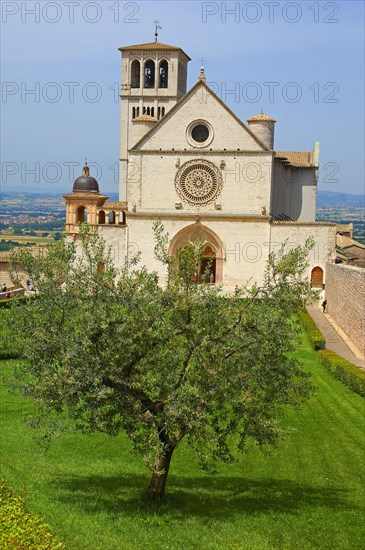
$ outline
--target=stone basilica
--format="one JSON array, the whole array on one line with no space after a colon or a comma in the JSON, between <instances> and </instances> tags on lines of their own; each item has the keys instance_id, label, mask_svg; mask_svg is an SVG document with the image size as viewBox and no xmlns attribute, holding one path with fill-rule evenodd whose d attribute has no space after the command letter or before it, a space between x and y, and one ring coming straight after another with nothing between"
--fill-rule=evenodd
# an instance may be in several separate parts
<instances>
[{"instance_id":1,"label":"stone basilica","mask_svg":"<svg viewBox=\"0 0 365 550\"><path fill-rule=\"evenodd\" d=\"M79 222L87 221L112 248L116 265L121 265L127 255L141 250L141 262L164 279L166 270L154 257L153 221L160 219L170 237L169 253L173 255L179 246L199 238L206 244L201 269L203 274L206 260L211 267L210 280L222 284L227 291L250 281L261 283L268 254L285 241L291 246L304 242L311 235L317 244L310 255L308 273L314 286L321 287L325 281L326 263L333 254L335 246L335 224L315 222L319 145L309 152L290 152L274 151L275 120L262 112L243 123L207 85L203 67L195 85L187 92L187 68L190 58L181 48L156 42L120 47L122 61L120 140L120 172L119 201L112 202L100 192L98 183L90 174L87 166L74 184L72 193L66 195L66 232L77 240Z\"/></svg>"}]
</instances>

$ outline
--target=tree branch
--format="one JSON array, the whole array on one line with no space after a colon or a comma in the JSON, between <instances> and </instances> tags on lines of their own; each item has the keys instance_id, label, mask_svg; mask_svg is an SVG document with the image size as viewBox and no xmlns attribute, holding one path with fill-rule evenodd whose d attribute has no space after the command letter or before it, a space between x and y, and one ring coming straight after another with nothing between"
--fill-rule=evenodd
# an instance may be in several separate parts
<instances>
[{"instance_id":1,"label":"tree branch","mask_svg":"<svg viewBox=\"0 0 365 550\"><path fill-rule=\"evenodd\" d=\"M126 383L122 381L115 381L107 377L103 377L102 381L103 385L113 389L117 389L123 393L129 394L142 404L148 410L155 415L162 412L164 405L163 401L154 402L142 391L131 387Z\"/></svg>"},{"instance_id":2,"label":"tree branch","mask_svg":"<svg viewBox=\"0 0 365 550\"><path fill-rule=\"evenodd\" d=\"M183 369L176 381L174 385L174 391L175 393L180 386L187 372L190 359L193 352L196 346L192 346L187 355L186 360L185 358Z\"/></svg>"}]
</instances>

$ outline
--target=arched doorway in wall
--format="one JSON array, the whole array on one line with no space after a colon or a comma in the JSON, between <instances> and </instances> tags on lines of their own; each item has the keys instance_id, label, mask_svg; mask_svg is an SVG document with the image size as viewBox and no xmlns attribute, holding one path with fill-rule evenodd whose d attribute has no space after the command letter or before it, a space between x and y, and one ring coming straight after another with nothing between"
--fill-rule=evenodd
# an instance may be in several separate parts
<instances>
[{"instance_id":1,"label":"arched doorway in wall","mask_svg":"<svg viewBox=\"0 0 365 550\"><path fill-rule=\"evenodd\" d=\"M321 267L317 266L312 269L311 276L311 286L315 288L322 288L323 286L323 270Z\"/></svg>"},{"instance_id":2,"label":"arched doorway in wall","mask_svg":"<svg viewBox=\"0 0 365 550\"><path fill-rule=\"evenodd\" d=\"M200 281L219 283L223 283L223 272L224 250L223 244L214 231L198 222L179 231L173 238L170 243L169 252L170 257L175 256L178 249L182 246L187 245L196 241L200 241L204 244L204 249L197 277Z\"/></svg>"},{"instance_id":3,"label":"arched doorway in wall","mask_svg":"<svg viewBox=\"0 0 365 550\"><path fill-rule=\"evenodd\" d=\"M199 279L204 282L208 282L215 283L216 281L216 253L210 244L207 244L204 249L202 259L200 264Z\"/></svg>"}]
</instances>

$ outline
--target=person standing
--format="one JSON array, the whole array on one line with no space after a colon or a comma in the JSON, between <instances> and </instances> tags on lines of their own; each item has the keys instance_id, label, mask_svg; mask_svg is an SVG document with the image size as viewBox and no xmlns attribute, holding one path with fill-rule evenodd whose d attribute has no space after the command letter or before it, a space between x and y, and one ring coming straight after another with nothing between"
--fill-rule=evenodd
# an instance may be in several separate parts
<instances>
[{"instance_id":1,"label":"person standing","mask_svg":"<svg viewBox=\"0 0 365 550\"><path fill-rule=\"evenodd\" d=\"M327 307L327 300L325 299L322 303L323 313L326 313Z\"/></svg>"}]
</instances>

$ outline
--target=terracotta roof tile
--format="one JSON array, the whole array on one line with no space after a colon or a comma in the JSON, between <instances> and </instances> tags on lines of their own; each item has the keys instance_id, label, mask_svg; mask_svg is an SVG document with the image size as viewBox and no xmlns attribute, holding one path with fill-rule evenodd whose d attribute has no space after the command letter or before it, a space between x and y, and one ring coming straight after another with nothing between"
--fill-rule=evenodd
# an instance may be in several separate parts
<instances>
[{"instance_id":1,"label":"terracotta roof tile","mask_svg":"<svg viewBox=\"0 0 365 550\"><path fill-rule=\"evenodd\" d=\"M275 122L277 121L273 118L267 115L266 115L262 112L248 119L247 118L247 122L265 121L270 122Z\"/></svg>"},{"instance_id":2,"label":"terracotta roof tile","mask_svg":"<svg viewBox=\"0 0 365 550\"><path fill-rule=\"evenodd\" d=\"M149 115L143 114L145 115L141 115L132 119L132 122L158 122L158 120L156 118Z\"/></svg>"},{"instance_id":3,"label":"terracotta roof tile","mask_svg":"<svg viewBox=\"0 0 365 550\"><path fill-rule=\"evenodd\" d=\"M279 152L275 152L275 157L278 158L285 159L294 166L303 167L313 167L314 165L313 151L311 152L282 152L277 151Z\"/></svg>"},{"instance_id":4,"label":"terracotta roof tile","mask_svg":"<svg viewBox=\"0 0 365 550\"><path fill-rule=\"evenodd\" d=\"M336 237L336 242L338 246L345 250L346 248L351 247L356 247L361 249L365 249L365 245L349 237L342 235L337 234Z\"/></svg>"}]
</instances>

